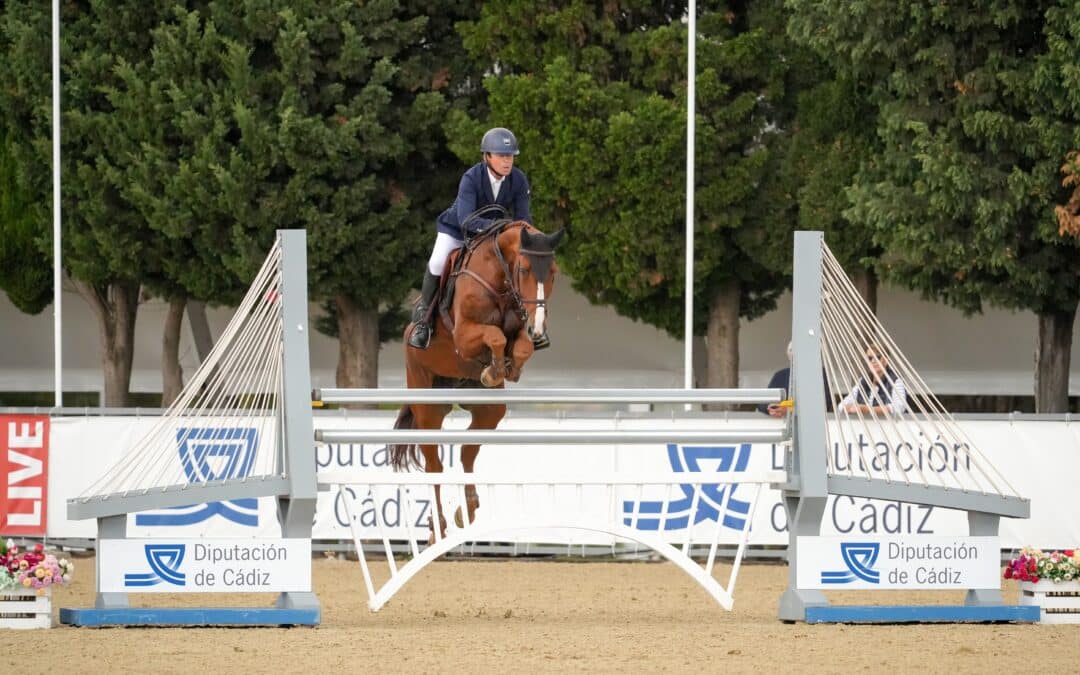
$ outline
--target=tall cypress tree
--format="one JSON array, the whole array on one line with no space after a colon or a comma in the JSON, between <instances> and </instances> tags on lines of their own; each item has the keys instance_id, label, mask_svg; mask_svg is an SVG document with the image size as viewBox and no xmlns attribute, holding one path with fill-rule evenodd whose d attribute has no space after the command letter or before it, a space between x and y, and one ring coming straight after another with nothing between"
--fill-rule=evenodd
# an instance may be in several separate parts
<instances>
[{"instance_id":1,"label":"tall cypress tree","mask_svg":"<svg viewBox=\"0 0 1080 675\"><path fill-rule=\"evenodd\" d=\"M48 169L51 146L48 134L51 122L49 102L41 98L48 89L49 44L41 39L40 31L48 19L47 8L38 3L9 2L0 7L0 52L6 56L0 64L0 137L4 145L0 149L0 285L14 305L24 312L34 314L41 312L52 300L51 225L51 190Z\"/></svg>"},{"instance_id":2,"label":"tall cypress tree","mask_svg":"<svg viewBox=\"0 0 1080 675\"><path fill-rule=\"evenodd\" d=\"M438 206L431 195L447 181L449 158L440 131L451 89L462 89L458 39L449 27L459 10L454 2L435 8L443 12L430 17L397 2L282 2L213 2L176 12L176 19L156 32L155 58L150 78L158 121L165 128L131 166L131 175L149 186L138 202L154 227L170 238L190 238L199 263L181 282L197 298L228 303L236 291L200 271L214 267L249 280L279 228L306 228L309 239L309 287L312 299L328 307L340 346L337 383L342 386L375 386L381 314L400 330L401 302L417 278L430 243L431 222Z\"/></svg>"},{"instance_id":3,"label":"tall cypress tree","mask_svg":"<svg viewBox=\"0 0 1080 675\"><path fill-rule=\"evenodd\" d=\"M796 34L844 72L867 83L879 111L875 123L881 151L863 166L853 180L849 218L873 227L875 240L884 247L883 268L888 276L930 298L941 299L968 312L980 311L985 302L1009 308L1031 310L1038 316L1039 336L1036 347L1035 399L1038 412L1064 412L1067 408L1069 362L1073 329L1080 290L1080 241L1060 234L1055 209L1069 200L1060 169L1079 142L1080 102L1075 95L1075 52L1069 53L1078 36L1076 0L981 2L962 6L946 3L901 2L897 3L789 0Z\"/></svg>"},{"instance_id":4,"label":"tall cypress tree","mask_svg":"<svg viewBox=\"0 0 1080 675\"><path fill-rule=\"evenodd\" d=\"M116 188L115 157L130 150L127 139L114 134L114 95L119 82L116 70L120 63L144 61L150 51L150 32L164 14L164 2L91 1L62 4L63 42L61 46L63 93L63 256L70 279L97 316L101 343L106 405L127 404L133 352L134 331L143 269L156 263L146 247L147 228ZM4 122L18 167L19 180L37 206L30 210L44 251L51 249L51 138L50 13L42 3L15 0L3 4L4 41L7 48L0 76L6 85L0 95L5 113Z\"/></svg>"}]
</instances>

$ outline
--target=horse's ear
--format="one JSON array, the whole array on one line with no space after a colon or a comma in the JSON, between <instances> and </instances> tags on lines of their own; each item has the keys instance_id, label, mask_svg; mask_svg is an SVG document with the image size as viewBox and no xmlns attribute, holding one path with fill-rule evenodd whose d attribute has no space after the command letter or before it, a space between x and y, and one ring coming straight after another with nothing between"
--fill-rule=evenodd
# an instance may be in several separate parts
<instances>
[{"instance_id":1,"label":"horse's ear","mask_svg":"<svg viewBox=\"0 0 1080 675\"><path fill-rule=\"evenodd\" d=\"M563 239L566 233L565 228L560 228L559 230L552 234L546 237L548 244L553 251Z\"/></svg>"},{"instance_id":2,"label":"horse's ear","mask_svg":"<svg viewBox=\"0 0 1080 675\"><path fill-rule=\"evenodd\" d=\"M531 249L532 239L527 227L523 227L521 230L521 234L520 238L521 244L521 248L527 250Z\"/></svg>"}]
</instances>

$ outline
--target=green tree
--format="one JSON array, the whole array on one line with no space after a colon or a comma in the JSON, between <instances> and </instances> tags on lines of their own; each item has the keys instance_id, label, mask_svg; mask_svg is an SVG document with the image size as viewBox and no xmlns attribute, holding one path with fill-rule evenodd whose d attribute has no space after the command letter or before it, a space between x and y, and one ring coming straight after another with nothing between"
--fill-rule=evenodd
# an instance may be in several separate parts
<instances>
[{"instance_id":1,"label":"green tree","mask_svg":"<svg viewBox=\"0 0 1080 675\"><path fill-rule=\"evenodd\" d=\"M40 221L35 218L35 207L25 188L21 183L10 143L4 143L0 148L0 289L4 290L13 304L24 313L38 314L52 302L52 262L42 249L43 234Z\"/></svg>"},{"instance_id":2,"label":"green tree","mask_svg":"<svg viewBox=\"0 0 1080 675\"><path fill-rule=\"evenodd\" d=\"M49 89L49 44L41 40L41 31L48 28L48 8L38 3L7 2L0 9L0 52L6 55L0 65L0 138L4 139L0 154L0 286L21 311L32 314L40 313L52 300L51 224L51 182L48 170L51 153L51 102L40 97Z\"/></svg>"},{"instance_id":3,"label":"green tree","mask_svg":"<svg viewBox=\"0 0 1080 675\"><path fill-rule=\"evenodd\" d=\"M144 264L139 272L144 294L156 296L168 302L162 337L162 405L170 405L183 388L183 375L179 360L180 335L184 313L189 300L234 304L243 293L245 279L221 266L222 245L230 223L224 220L199 220L207 215L198 201L207 196L192 184L190 162L206 132L193 102L211 101L215 95L214 83L206 79L203 64L215 55L193 50L201 45L197 41L177 39L199 35L201 25L179 9L166 15L151 32L152 47L148 58L137 61L119 60L113 69L118 81L106 91L114 112L105 122L107 133L117 151L98 158L99 176L119 195L144 224Z\"/></svg>"},{"instance_id":4,"label":"green tree","mask_svg":"<svg viewBox=\"0 0 1080 675\"><path fill-rule=\"evenodd\" d=\"M842 75L836 75L828 65L822 64L803 69L807 78L798 96L797 112L792 128L790 161L785 168L796 172L797 229L823 231L830 248L849 275L860 294L872 310L876 310L878 279L875 267L882 249L871 240L871 231L863 224L850 221L845 213L850 206L845 193L859 168L871 159L876 149L874 119L876 110L867 98L865 88Z\"/></svg>"},{"instance_id":5,"label":"green tree","mask_svg":"<svg viewBox=\"0 0 1080 675\"><path fill-rule=\"evenodd\" d=\"M212 3L176 11L176 18L155 33L155 54L148 80L155 124L162 129L131 164L132 182L147 186L137 201L155 229L170 240L191 240L196 261L186 276L169 274L195 298L231 302L237 290L205 270L222 269L240 279L250 279L279 228L306 228L309 238L309 291L329 314L317 323L340 340L337 382L340 386L374 386L377 381L377 355L387 327L401 328L401 301L418 276L430 242L431 223L441 203L434 200L453 169L439 129L450 99L464 91L460 41L449 27L466 5L444 2L426 12L424 3L280 2ZM139 97L138 76L130 82L133 95Z\"/></svg>"},{"instance_id":6,"label":"green tree","mask_svg":"<svg viewBox=\"0 0 1080 675\"><path fill-rule=\"evenodd\" d=\"M103 343L107 406L126 402L135 316L140 293L158 295L171 303L162 346L166 401L181 381L175 353L183 307L188 298L226 304L235 302L265 255L277 228L308 229L311 298L328 307L342 346L338 384L376 384L380 327L400 329L403 297L416 278L430 243L431 223L461 171L457 160L446 148L440 125L449 106L471 110L480 93L453 24L476 13L466 2L246 2L135 3L78 2L64 5L64 91L65 263L78 289L98 313ZM3 5L4 37L12 55L0 72L7 85L1 105L11 113L7 127L27 178L43 247L48 247L49 138L48 11L38 3L13 2Z\"/></svg>"},{"instance_id":7,"label":"green tree","mask_svg":"<svg viewBox=\"0 0 1080 675\"><path fill-rule=\"evenodd\" d=\"M64 119L63 124L63 254L66 273L98 318L105 386L105 405L125 405L127 400L142 268L153 263L144 246L146 227L114 187L111 165L115 153L123 151L126 144L113 133L111 91L117 83L116 64L144 60L150 49L150 32L162 15L164 2L92 1L62 4L63 40L61 45ZM50 9L40 3L16 1L5 3L2 9L6 52L0 75L6 85L0 97L21 180L36 207L31 211L45 251L51 248L51 129Z\"/></svg>"},{"instance_id":8,"label":"green tree","mask_svg":"<svg viewBox=\"0 0 1080 675\"><path fill-rule=\"evenodd\" d=\"M882 266L887 276L931 298L941 299L968 312L980 311L983 303L1033 311L1038 317L1035 384L1036 409L1040 412L1064 412L1067 408L1069 357L1080 286L1080 241L1060 235L1054 209L1069 199L1059 171L1069 151L1077 148L1080 105L1076 92L1075 41L1079 35L1076 0L1028 2L977 2L973 5L790 0L793 33L851 77L867 83L879 112L875 121L881 152L859 170L848 193L852 205L847 218L868 225L884 251Z\"/></svg>"},{"instance_id":9,"label":"green tree","mask_svg":"<svg viewBox=\"0 0 1080 675\"><path fill-rule=\"evenodd\" d=\"M535 220L545 230L567 225L571 234L559 258L579 289L593 302L612 305L619 313L661 327L676 336L682 335L685 249L686 43L685 4L675 3L618 2L599 4L577 1L549 3L539 12L533 3L516 1L485 6L480 20L462 28L469 51L491 63L496 77L487 77L491 123L512 127L523 142L522 166L531 175ZM708 385L735 386L738 378L738 317L754 318L772 309L788 278L792 222L783 217L792 207L794 189L783 182L792 176L781 171L786 143L785 127L793 109L787 88L790 63L786 58L780 2L707 2L700 11L697 62L695 281L696 333L708 335ZM458 114L448 124L461 137L476 137L483 124Z\"/></svg>"}]
</instances>

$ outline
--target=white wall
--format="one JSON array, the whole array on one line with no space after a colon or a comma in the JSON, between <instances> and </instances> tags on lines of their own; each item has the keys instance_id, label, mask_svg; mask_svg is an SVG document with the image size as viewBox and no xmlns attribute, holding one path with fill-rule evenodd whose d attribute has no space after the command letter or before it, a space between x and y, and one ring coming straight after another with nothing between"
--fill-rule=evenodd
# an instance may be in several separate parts
<instances>
[{"instance_id":1,"label":"white wall","mask_svg":"<svg viewBox=\"0 0 1080 675\"><path fill-rule=\"evenodd\" d=\"M1037 320L1033 314L991 310L970 319L942 305L927 303L907 291L883 289L879 296L879 318L932 389L938 394L1031 395ZM539 387L682 387L683 343L649 326L622 318L609 308L592 306L565 282L560 284L551 302L551 349L538 353L528 365L521 384ZM53 390L53 321L51 307L35 317L20 314L0 292L0 386L0 390ZM73 291L64 295L63 382L65 390L100 391L102 387L97 321L86 303ZM772 372L786 363L784 353L790 330L790 295L785 295L777 310L756 321L743 323L740 345L741 386L764 386ZM160 392L159 357L166 303L152 300L139 307L132 391ZM313 386L333 386L337 354L336 342L315 333L312 339ZM380 355L380 386L404 386L402 346L399 341L384 345ZM192 374L198 363L186 322L181 349L184 372ZM1070 384L1071 395L1080 395L1080 340L1074 340ZM208 310L212 332L218 336L232 314L230 310Z\"/></svg>"}]
</instances>

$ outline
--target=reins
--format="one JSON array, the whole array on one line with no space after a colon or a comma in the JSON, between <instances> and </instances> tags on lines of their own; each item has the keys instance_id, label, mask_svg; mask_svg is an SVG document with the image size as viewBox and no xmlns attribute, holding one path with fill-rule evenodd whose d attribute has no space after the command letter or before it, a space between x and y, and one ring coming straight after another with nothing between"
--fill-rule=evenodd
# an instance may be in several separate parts
<instances>
[{"instance_id":1,"label":"reins","mask_svg":"<svg viewBox=\"0 0 1080 675\"><path fill-rule=\"evenodd\" d=\"M468 268L468 259L464 260L459 274L468 276L476 280L495 301L502 311L511 310L516 311L523 323L528 321L527 305L534 305L538 307L546 307L547 301L538 299L527 300L521 296L520 285L521 256L526 255L542 257L553 257L553 251L538 251L530 249L520 249L514 264L513 274L498 244L498 236L510 225L510 221L499 221L477 238L469 242L466 255L470 256L484 240L490 239L495 255L504 275L504 291L500 292L490 282ZM521 228L528 224L522 223Z\"/></svg>"}]
</instances>

